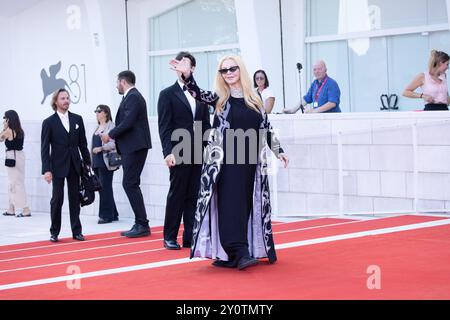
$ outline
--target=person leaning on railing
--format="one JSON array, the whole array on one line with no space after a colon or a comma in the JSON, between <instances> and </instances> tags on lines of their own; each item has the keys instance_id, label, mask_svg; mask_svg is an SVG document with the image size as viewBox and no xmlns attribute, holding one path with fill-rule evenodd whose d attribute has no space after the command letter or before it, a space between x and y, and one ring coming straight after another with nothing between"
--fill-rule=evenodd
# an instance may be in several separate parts
<instances>
[{"instance_id":1,"label":"person leaning on railing","mask_svg":"<svg viewBox=\"0 0 450 320\"><path fill-rule=\"evenodd\" d=\"M409 98L423 99L425 104L424 111L448 111L448 105L450 104L450 100L448 92L446 72L449 68L450 57L447 53L440 51L432 50L430 57L428 70L416 76L412 82L407 86L402 95ZM415 92L419 87L422 89L422 93Z\"/></svg>"},{"instance_id":2,"label":"person leaning on railing","mask_svg":"<svg viewBox=\"0 0 450 320\"><path fill-rule=\"evenodd\" d=\"M291 114L298 112L301 108L304 113L341 113L340 104L340 100L341 92L338 83L327 74L327 66L323 60L318 60L313 67L313 71L315 79L307 93L295 107L291 109L283 109L282 113Z\"/></svg>"}]
</instances>

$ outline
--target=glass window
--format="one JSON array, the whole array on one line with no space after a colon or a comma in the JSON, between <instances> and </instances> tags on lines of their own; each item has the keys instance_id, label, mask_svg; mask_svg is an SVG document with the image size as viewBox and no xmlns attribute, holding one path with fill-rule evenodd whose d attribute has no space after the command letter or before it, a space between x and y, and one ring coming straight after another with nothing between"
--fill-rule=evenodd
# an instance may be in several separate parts
<instances>
[{"instance_id":1,"label":"glass window","mask_svg":"<svg viewBox=\"0 0 450 320\"><path fill-rule=\"evenodd\" d=\"M427 34L405 35L392 37L389 42L389 81L390 91L401 96L402 92L414 77L428 69L428 62L431 50L434 49L450 53L450 33L445 31L435 32ZM400 97L399 104L400 110L423 110L424 106L423 100L417 99L409 99L404 97ZM412 47L418 48L418 50L411 50ZM419 88L416 92L421 92Z\"/></svg>"},{"instance_id":2,"label":"glass window","mask_svg":"<svg viewBox=\"0 0 450 320\"><path fill-rule=\"evenodd\" d=\"M347 64L348 56L347 41L337 41L335 42L326 42L313 44L310 49L311 53L308 60L308 64L312 66L319 60L324 60L327 66L328 75L338 83L341 93L340 107L342 112L346 112L350 111L349 92L348 62ZM308 76L307 81L307 87L303 89L302 95L304 96L314 80L314 77L311 66L307 72Z\"/></svg>"},{"instance_id":3,"label":"glass window","mask_svg":"<svg viewBox=\"0 0 450 320\"><path fill-rule=\"evenodd\" d=\"M447 1L445 0L428 0L428 5L427 9L428 15L428 23L431 24L435 24L448 23L447 7L446 6Z\"/></svg>"},{"instance_id":4,"label":"glass window","mask_svg":"<svg viewBox=\"0 0 450 320\"><path fill-rule=\"evenodd\" d=\"M197 0L178 7L159 16L150 19L150 50L154 51L194 47L229 44L238 43L236 15L235 11L234 0Z\"/></svg>"},{"instance_id":5,"label":"glass window","mask_svg":"<svg viewBox=\"0 0 450 320\"><path fill-rule=\"evenodd\" d=\"M171 85L177 80L176 73L169 68L169 61L174 58L174 55L162 55L164 56L150 57L150 85L151 91L149 109L149 116L157 116L157 104L159 96L159 92ZM207 90L214 90L214 85L218 61L224 56L233 54L238 56L241 52L237 49L233 50L227 50L207 52L192 53L196 59L197 66L194 74L196 81L201 88Z\"/></svg>"},{"instance_id":6,"label":"glass window","mask_svg":"<svg viewBox=\"0 0 450 320\"><path fill-rule=\"evenodd\" d=\"M310 29L309 35L312 36L326 35L337 34L339 19L339 15L337 14L339 11L339 0L308 0L308 4L309 20Z\"/></svg>"},{"instance_id":7,"label":"glass window","mask_svg":"<svg viewBox=\"0 0 450 320\"><path fill-rule=\"evenodd\" d=\"M196 59L197 65L195 72L196 81L201 87L207 90L213 90L218 60L223 56L231 54L239 54L237 26L234 0L195 0L187 3L159 16L149 19L150 33L150 52L155 54L150 56L150 92L149 115L153 116L157 115L157 103L160 91L176 82L176 74L169 67L169 61L174 58L177 52L189 49ZM231 49L225 50L216 47L222 45L230 45ZM157 51L167 51L160 55Z\"/></svg>"},{"instance_id":8,"label":"glass window","mask_svg":"<svg viewBox=\"0 0 450 320\"><path fill-rule=\"evenodd\" d=\"M408 0L397 0L393 1L385 0L369 0L368 3L369 7L372 6L379 8L381 29L386 29L402 27L410 27L424 25L443 23L447 23L446 0L418 0L414 1Z\"/></svg>"},{"instance_id":9,"label":"glass window","mask_svg":"<svg viewBox=\"0 0 450 320\"><path fill-rule=\"evenodd\" d=\"M409 99L402 96L403 91L416 75L426 70L431 49L450 52L450 31L429 31L429 32L393 35L384 37L374 37L362 39L328 41L316 41L307 44L308 84L313 81L312 66L316 60L323 59L327 64L329 75L337 81L341 89L341 111L378 112L382 106L380 96L385 94L389 96L396 94L398 98L398 111L423 110L423 101L419 99ZM448 24L446 0L400 0L396 1L378 0L308 0L307 34L314 36L344 34L350 32L360 32L378 29L389 29L424 26L434 24Z\"/></svg>"},{"instance_id":10,"label":"glass window","mask_svg":"<svg viewBox=\"0 0 450 320\"><path fill-rule=\"evenodd\" d=\"M386 55L386 38L374 38L370 40L370 47L365 55L359 55L352 50L349 50L349 64L352 111L363 112L375 112L380 111L381 104L380 99L380 95L384 94L388 94L388 80L387 82L388 67Z\"/></svg>"},{"instance_id":11,"label":"glass window","mask_svg":"<svg viewBox=\"0 0 450 320\"><path fill-rule=\"evenodd\" d=\"M180 44L179 35L177 21L178 19L177 10L174 10L155 18L150 19L150 36L150 51L167 49L176 48L180 47L179 42Z\"/></svg>"},{"instance_id":12,"label":"glass window","mask_svg":"<svg viewBox=\"0 0 450 320\"><path fill-rule=\"evenodd\" d=\"M389 84L389 94L397 94L399 97L399 110L403 111L423 109L423 101L419 99L411 99L401 96L406 87L419 73L424 72L427 68L428 60L429 56L428 43L429 38L420 34L414 34L412 35L405 35L390 37L388 41ZM411 48L417 48L417 50L411 50Z\"/></svg>"},{"instance_id":13,"label":"glass window","mask_svg":"<svg viewBox=\"0 0 450 320\"><path fill-rule=\"evenodd\" d=\"M446 0L398 0L394 1L388 0L308 0L307 5L308 11L310 16L308 20L309 29L308 36L334 35L355 32L361 32L379 29L386 29L448 23L446 5Z\"/></svg>"}]
</instances>

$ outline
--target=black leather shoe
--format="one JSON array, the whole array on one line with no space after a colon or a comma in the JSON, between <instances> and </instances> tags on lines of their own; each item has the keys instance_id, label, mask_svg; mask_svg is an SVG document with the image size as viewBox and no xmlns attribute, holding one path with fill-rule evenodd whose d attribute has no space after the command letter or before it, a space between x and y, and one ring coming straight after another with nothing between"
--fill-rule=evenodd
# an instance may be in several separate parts
<instances>
[{"instance_id":1,"label":"black leather shoe","mask_svg":"<svg viewBox=\"0 0 450 320\"><path fill-rule=\"evenodd\" d=\"M121 232L121 236L127 236L125 235L131 232L135 232L135 231L137 227L136 223L131 229L127 231Z\"/></svg>"},{"instance_id":2,"label":"black leather shoe","mask_svg":"<svg viewBox=\"0 0 450 320\"><path fill-rule=\"evenodd\" d=\"M216 267L229 268L236 268L237 266L237 264L235 262L231 261L216 260L211 264Z\"/></svg>"},{"instance_id":3,"label":"black leather shoe","mask_svg":"<svg viewBox=\"0 0 450 320\"><path fill-rule=\"evenodd\" d=\"M252 257L248 256L243 256L239 261L237 266L239 270L243 270L249 267L259 264L259 261L256 259Z\"/></svg>"},{"instance_id":4,"label":"black leather shoe","mask_svg":"<svg viewBox=\"0 0 450 320\"><path fill-rule=\"evenodd\" d=\"M111 219L107 219L99 218L98 223L99 224L103 224L112 223L113 220Z\"/></svg>"},{"instance_id":5,"label":"black leather shoe","mask_svg":"<svg viewBox=\"0 0 450 320\"><path fill-rule=\"evenodd\" d=\"M178 244L176 240L164 240L164 247L169 250L179 250L181 249L179 244Z\"/></svg>"},{"instance_id":6,"label":"black leather shoe","mask_svg":"<svg viewBox=\"0 0 450 320\"><path fill-rule=\"evenodd\" d=\"M118 217L114 217L113 220L114 221L119 221L119 218Z\"/></svg>"},{"instance_id":7,"label":"black leather shoe","mask_svg":"<svg viewBox=\"0 0 450 320\"><path fill-rule=\"evenodd\" d=\"M50 240L52 242L58 242L59 241L58 236L54 235L51 235Z\"/></svg>"},{"instance_id":8,"label":"black leather shoe","mask_svg":"<svg viewBox=\"0 0 450 320\"><path fill-rule=\"evenodd\" d=\"M131 230L127 232L124 232L123 235L129 238L134 238L143 237L151 235L151 231L149 227L135 224Z\"/></svg>"},{"instance_id":9,"label":"black leather shoe","mask_svg":"<svg viewBox=\"0 0 450 320\"><path fill-rule=\"evenodd\" d=\"M182 243L183 248L191 248L191 242L189 241L183 241L183 245Z\"/></svg>"},{"instance_id":10,"label":"black leather shoe","mask_svg":"<svg viewBox=\"0 0 450 320\"><path fill-rule=\"evenodd\" d=\"M73 235L73 239L76 240L81 241L85 241L85 239L83 235L81 234L77 234L79 235Z\"/></svg>"}]
</instances>

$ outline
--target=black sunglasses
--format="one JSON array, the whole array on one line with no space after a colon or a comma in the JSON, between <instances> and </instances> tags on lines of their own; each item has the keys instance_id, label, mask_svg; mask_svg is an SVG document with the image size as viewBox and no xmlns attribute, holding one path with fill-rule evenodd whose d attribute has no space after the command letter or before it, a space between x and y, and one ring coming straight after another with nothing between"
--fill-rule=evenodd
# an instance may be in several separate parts
<instances>
[{"instance_id":1,"label":"black sunglasses","mask_svg":"<svg viewBox=\"0 0 450 320\"><path fill-rule=\"evenodd\" d=\"M220 69L217 71L221 74L227 74L229 72L233 73L237 71L239 68L239 66L235 66L228 68Z\"/></svg>"},{"instance_id":2,"label":"black sunglasses","mask_svg":"<svg viewBox=\"0 0 450 320\"><path fill-rule=\"evenodd\" d=\"M94 111L96 113L100 113L104 111L99 109Z\"/></svg>"}]
</instances>

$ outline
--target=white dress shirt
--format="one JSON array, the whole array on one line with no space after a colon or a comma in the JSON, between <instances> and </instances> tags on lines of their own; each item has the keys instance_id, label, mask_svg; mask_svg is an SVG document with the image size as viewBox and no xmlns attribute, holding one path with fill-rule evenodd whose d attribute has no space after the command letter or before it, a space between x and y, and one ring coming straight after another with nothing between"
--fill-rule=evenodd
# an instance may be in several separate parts
<instances>
[{"instance_id":1,"label":"white dress shirt","mask_svg":"<svg viewBox=\"0 0 450 320\"><path fill-rule=\"evenodd\" d=\"M67 132L71 131L70 130L70 125L69 121L68 112L64 113L64 114L57 111L57 113L63 125Z\"/></svg>"},{"instance_id":2,"label":"white dress shirt","mask_svg":"<svg viewBox=\"0 0 450 320\"><path fill-rule=\"evenodd\" d=\"M133 86L129 88L124 92L123 98L125 99L125 98L131 89L136 88Z\"/></svg>"},{"instance_id":3,"label":"white dress shirt","mask_svg":"<svg viewBox=\"0 0 450 320\"><path fill-rule=\"evenodd\" d=\"M191 109L194 118L195 120L196 102L196 101L189 92L188 90L185 90L184 93L190 105ZM183 90L184 85L185 84L178 80L178 84L179 84L182 90Z\"/></svg>"}]
</instances>

